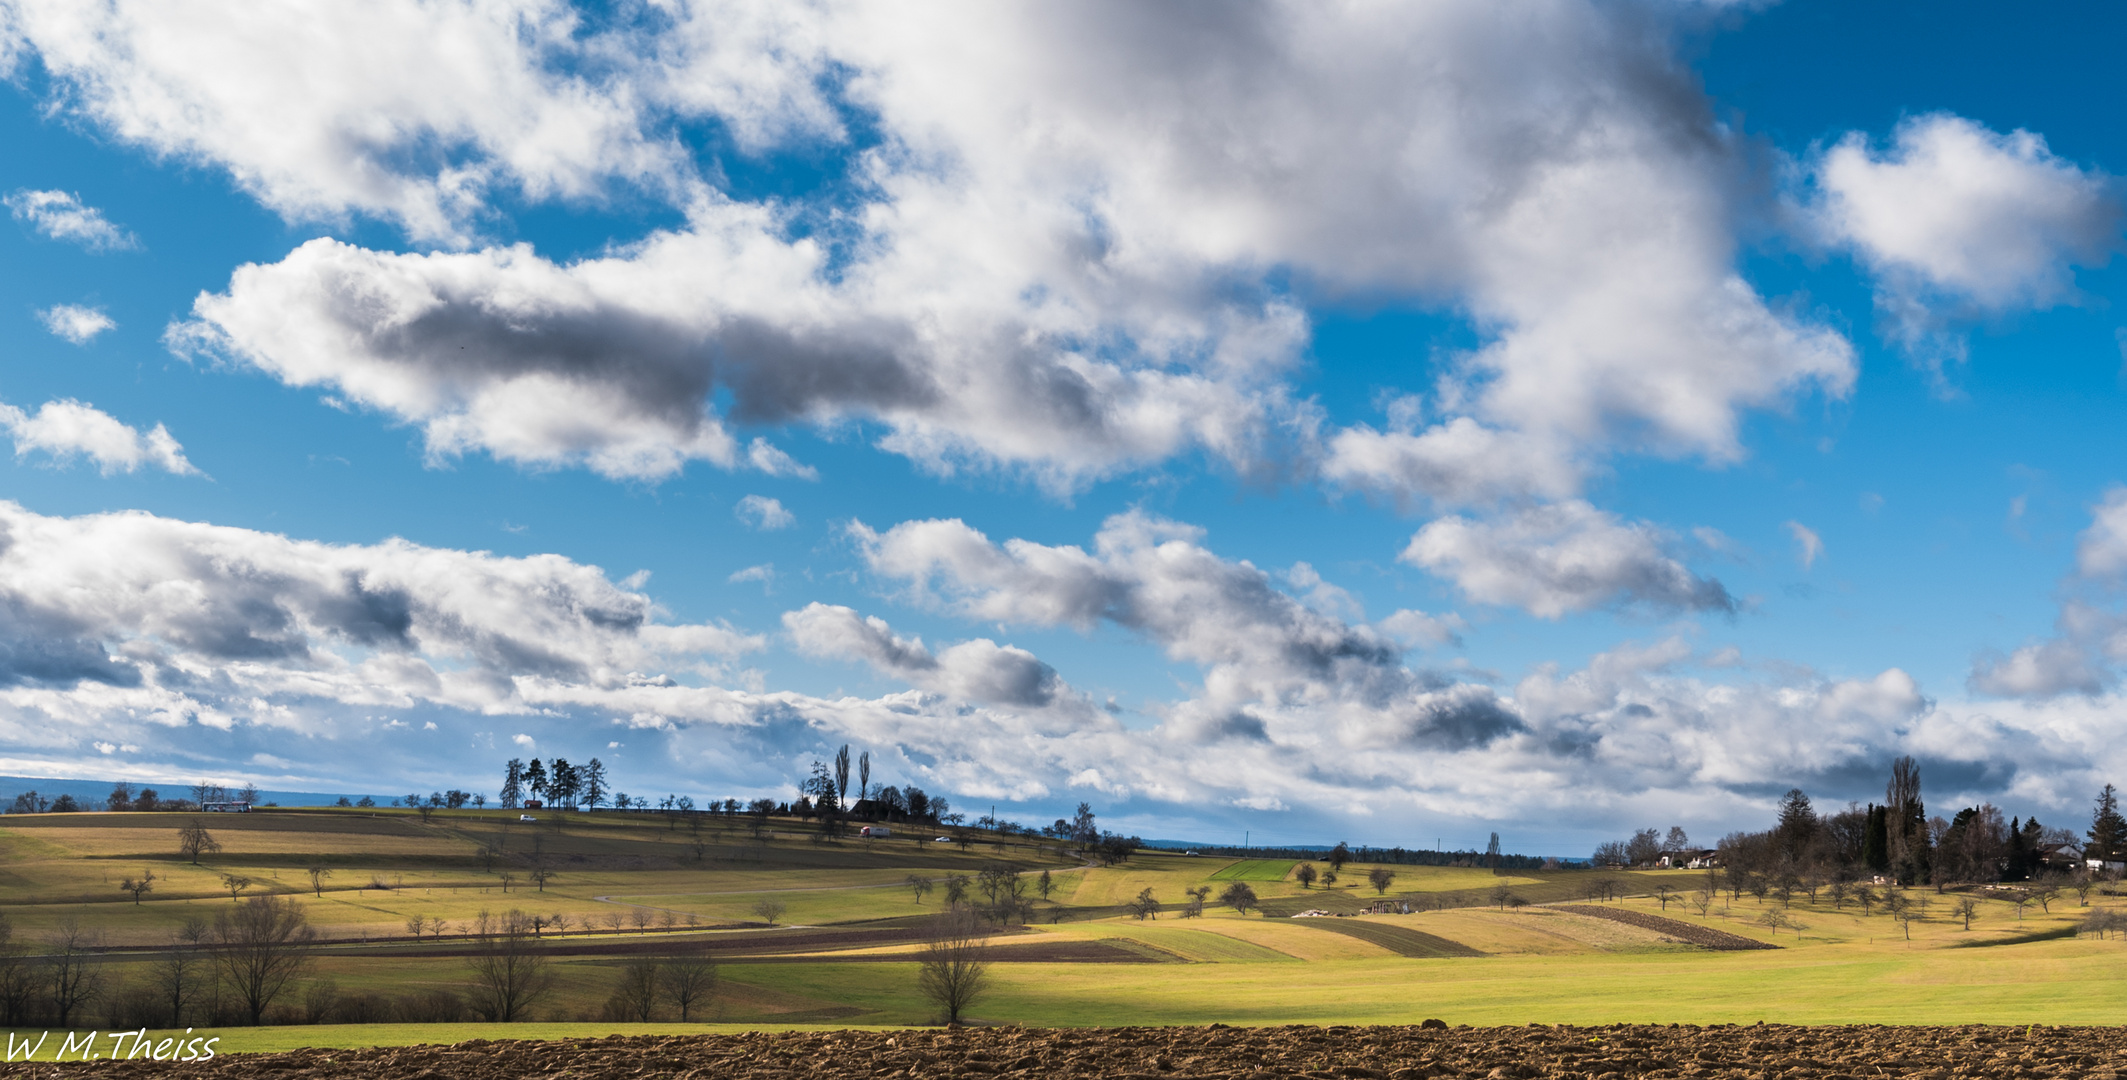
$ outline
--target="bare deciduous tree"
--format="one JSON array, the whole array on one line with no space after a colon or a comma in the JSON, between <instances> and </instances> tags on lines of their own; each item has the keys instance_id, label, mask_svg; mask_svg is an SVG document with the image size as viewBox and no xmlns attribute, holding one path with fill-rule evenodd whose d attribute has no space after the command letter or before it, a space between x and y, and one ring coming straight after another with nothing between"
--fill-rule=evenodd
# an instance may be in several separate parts
<instances>
[{"instance_id":1,"label":"bare deciduous tree","mask_svg":"<svg viewBox=\"0 0 2127 1080\"><path fill-rule=\"evenodd\" d=\"M259 1023L268 1007L284 992L289 982L308 969L314 934L298 904L268 893L253 897L217 914L210 936L218 973L238 997L253 1024Z\"/></svg>"},{"instance_id":2,"label":"bare deciduous tree","mask_svg":"<svg viewBox=\"0 0 2127 1080\"><path fill-rule=\"evenodd\" d=\"M607 1010L610 1019L648 1023L655 1019L659 987L660 963L654 958L640 957L630 960L622 965L613 993L608 999Z\"/></svg>"},{"instance_id":3,"label":"bare deciduous tree","mask_svg":"<svg viewBox=\"0 0 2127 1080\"><path fill-rule=\"evenodd\" d=\"M173 1026L184 1024L188 1008L202 990L208 973L202 970L206 961L197 948L207 936L207 925L203 919L194 917L172 935L171 947L156 960L151 970L151 982L163 1002L168 1005Z\"/></svg>"},{"instance_id":4,"label":"bare deciduous tree","mask_svg":"<svg viewBox=\"0 0 2127 1080\"><path fill-rule=\"evenodd\" d=\"M223 874L221 878L222 885L231 892L233 900L240 901L241 893L253 883L249 877L231 874Z\"/></svg>"},{"instance_id":5,"label":"bare deciduous tree","mask_svg":"<svg viewBox=\"0 0 2127 1080\"><path fill-rule=\"evenodd\" d=\"M144 870L140 877L128 877L123 879L118 889L131 893L138 907L141 902L141 898L144 893L152 891L153 883L156 879L152 870Z\"/></svg>"},{"instance_id":6,"label":"bare deciduous tree","mask_svg":"<svg viewBox=\"0 0 2127 1080\"><path fill-rule=\"evenodd\" d=\"M1185 889L1185 894L1191 898L1182 909L1182 917L1187 918L1201 917L1207 899L1211 891L1211 887L1207 885L1193 888Z\"/></svg>"},{"instance_id":7,"label":"bare deciduous tree","mask_svg":"<svg viewBox=\"0 0 2127 1080\"><path fill-rule=\"evenodd\" d=\"M965 909L952 909L938 916L931 922L929 939L919 957L918 981L921 992L943 1012L948 1023L956 1026L964 1013L986 988L988 980L988 940L979 917Z\"/></svg>"},{"instance_id":8,"label":"bare deciduous tree","mask_svg":"<svg viewBox=\"0 0 2127 1080\"><path fill-rule=\"evenodd\" d=\"M912 890L914 902L921 904L927 895L934 888L931 879L917 874L910 874L904 879L904 883Z\"/></svg>"},{"instance_id":9,"label":"bare deciduous tree","mask_svg":"<svg viewBox=\"0 0 2127 1080\"><path fill-rule=\"evenodd\" d=\"M0 914L0 1026L23 1026L29 1023L36 983L36 971L27 961L23 944L15 939L11 920Z\"/></svg>"},{"instance_id":10,"label":"bare deciduous tree","mask_svg":"<svg viewBox=\"0 0 2127 1080\"><path fill-rule=\"evenodd\" d=\"M1315 867L1310 863L1302 862L1295 871L1295 878L1304 890L1310 888L1319 876Z\"/></svg>"},{"instance_id":11,"label":"bare deciduous tree","mask_svg":"<svg viewBox=\"0 0 2127 1080\"><path fill-rule=\"evenodd\" d=\"M665 997L678 1012L681 1023L691 1020L691 1012L700 1004L713 998L718 982L718 967L712 959L698 955L668 958L665 962L661 974L662 989Z\"/></svg>"},{"instance_id":12,"label":"bare deciduous tree","mask_svg":"<svg viewBox=\"0 0 2127 1080\"><path fill-rule=\"evenodd\" d=\"M1959 898L1953 909L1953 914L1962 919L1965 930L1970 931L1972 921L1979 911L1979 903L1974 897L1964 896Z\"/></svg>"},{"instance_id":13,"label":"bare deciduous tree","mask_svg":"<svg viewBox=\"0 0 2127 1080\"><path fill-rule=\"evenodd\" d=\"M322 879L331 876L332 872L330 868L322 866L312 866L305 869L313 886L314 895L322 897Z\"/></svg>"},{"instance_id":14,"label":"bare deciduous tree","mask_svg":"<svg viewBox=\"0 0 2127 1080\"><path fill-rule=\"evenodd\" d=\"M197 864L201 855L217 853L222 850L222 845L212 837L197 818L188 821L179 831L178 844L180 853L186 855L192 863Z\"/></svg>"},{"instance_id":15,"label":"bare deciduous tree","mask_svg":"<svg viewBox=\"0 0 2127 1080\"><path fill-rule=\"evenodd\" d=\"M47 941L46 954L43 960L47 998L59 1027L67 1027L78 1012L102 995L102 971L92 957L103 942L100 934L83 926L77 917L69 915L61 918Z\"/></svg>"},{"instance_id":16,"label":"bare deciduous tree","mask_svg":"<svg viewBox=\"0 0 2127 1080\"><path fill-rule=\"evenodd\" d=\"M1377 895L1385 895L1386 890L1396 877L1396 873L1386 867L1377 865L1368 870L1368 881L1377 891Z\"/></svg>"},{"instance_id":17,"label":"bare deciduous tree","mask_svg":"<svg viewBox=\"0 0 2127 1080\"><path fill-rule=\"evenodd\" d=\"M771 927L775 925L787 908L785 904L781 899L773 897L762 897L753 907L752 911Z\"/></svg>"},{"instance_id":18,"label":"bare deciduous tree","mask_svg":"<svg viewBox=\"0 0 2127 1080\"><path fill-rule=\"evenodd\" d=\"M1250 908L1257 906L1258 900L1254 890L1246 882L1231 882L1220 894L1219 901L1234 908L1238 913L1245 915Z\"/></svg>"},{"instance_id":19,"label":"bare deciduous tree","mask_svg":"<svg viewBox=\"0 0 2127 1080\"><path fill-rule=\"evenodd\" d=\"M498 918L483 910L474 921L477 946L468 963L474 979L470 997L475 1013L485 1020L503 1022L525 1020L532 1008L553 991L553 979L546 956L539 951L530 918L520 911L513 910Z\"/></svg>"},{"instance_id":20,"label":"bare deciduous tree","mask_svg":"<svg viewBox=\"0 0 2127 1080\"><path fill-rule=\"evenodd\" d=\"M337 1010L339 995L336 981L326 978L311 981L305 989L303 997L303 1014L305 1023L314 1025L329 1022Z\"/></svg>"},{"instance_id":21,"label":"bare deciduous tree","mask_svg":"<svg viewBox=\"0 0 2127 1080\"><path fill-rule=\"evenodd\" d=\"M1155 920L1162 906L1150 887L1145 887L1127 906L1134 916L1141 921L1149 918Z\"/></svg>"}]
</instances>

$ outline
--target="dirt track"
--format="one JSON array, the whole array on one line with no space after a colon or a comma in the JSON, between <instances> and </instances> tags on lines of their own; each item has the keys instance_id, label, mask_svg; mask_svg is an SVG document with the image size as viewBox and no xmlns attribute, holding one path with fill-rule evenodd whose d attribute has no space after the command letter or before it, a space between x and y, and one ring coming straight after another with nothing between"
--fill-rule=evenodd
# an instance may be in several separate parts
<instances>
[{"instance_id":1,"label":"dirt track","mask_svg":"<svg viewBox=\"0 0 2127 1080\"><path fill-rule=\"evenodd\" d=\"M1491 1029L1394 1027L1160 1028L1046 1030L1009 1028L611 1038L558 1043L477 1041L451 1046L228 1056L203 1065L98 1062L88 1070L101 1076L221 1077L266 1080L349 1077L364 1080L513 1080L520 1077L806 1080L933 1077L1312 1078L1318 1080L1457 1078L1487 1080L1788 1077L1835 1080L1883 1077L2116 1079L2115 1069L2127 1062L2127 1029L2095 1028L1680 1026L1532 1027ZM83 1075L83 1066L0 1066L0 1076Z\"/></svg>"}]
</instances>

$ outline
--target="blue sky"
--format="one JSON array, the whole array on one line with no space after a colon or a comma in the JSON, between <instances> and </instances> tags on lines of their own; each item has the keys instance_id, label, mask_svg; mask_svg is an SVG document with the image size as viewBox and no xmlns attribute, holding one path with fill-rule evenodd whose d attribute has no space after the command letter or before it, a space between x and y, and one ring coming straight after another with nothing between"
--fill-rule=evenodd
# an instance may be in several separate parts
<instances>
[{"instance_id":1,"label":"blue sky","mask_svg":"<svg viewBox=\"0 0 2127 1080\"><path fill-rule=\"evenodd\" d=\"M6 431L0 772L177 782L203 777L295 790L490 787L508 755L602 756L629 792L786 796L807 762L846 742L872 750L884 778L1042 822L1083 800L1147 836L1474 845L1496 828L1518 849L1569 854L1631 828L1680 824L1703 838L1758 823L1791 784L1833 804L1875 795L1892 756L1919 756L1939 807L1982 801L2065 825L2121 767L2115 713L2127 520L2118 413L2127 382L2116 68L2100 53L2124 17L2098 4L1999 15L1908 4L1445 4L1319 17L1281 6L855 9L834 5L384 4L367 18L298 11L234 28L229 10L3 1L0 296Z\"/></svg>"}]
</instances>

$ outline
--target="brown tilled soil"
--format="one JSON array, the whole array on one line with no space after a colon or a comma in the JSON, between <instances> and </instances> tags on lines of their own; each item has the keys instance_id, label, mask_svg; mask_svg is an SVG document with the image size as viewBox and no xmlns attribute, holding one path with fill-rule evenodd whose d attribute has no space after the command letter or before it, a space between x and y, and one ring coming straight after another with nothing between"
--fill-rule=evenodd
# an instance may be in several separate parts
<instances>
[{"instance_id":1,"label":"brown tilled soil","mask_svg":"<svg viewBox=\"0 0 2127 1080\"><path fill-rule=\"evenodd\" d=\"M1826 1080L1901 1077L1941 1080L2075 1077L2113 1080L2127 1058L2127 1029L2109 1028L1681 1026L1529 1027L1516 1028L1292 1027L1241 1029L1214 1027L1041 1030L1007 1028L609 1038L560 1042L474 1041L459 1045L226 1056L204 1064L94 1063L97 1076L213 1077L264 1080L351 1078L358 1080L674 1079L839 1080L1016 1077L1259 1080L1296 1076L1320 1080L1467 1078L1474 1080L1793 1077ZM17 1064L0 1067L0 1076L81 1076L83 1067Z\"/></svg>"},{"instance_id":2,"label":"brown tilled soil","mask_svg":"<svg viewBox=\"0 0 2127 1080\"><path fill-rule=\"evenodd\" d=\"M1778 949L1778 945L1741 936L1699 925L1627 909L1582 905L1555 905L1554 909L1618 922L1654 931L1709 950L1728 951Z\"/></svg>"},{"instance_id":3,"label":"brown tilled soil","mask_svg":"<svg viewBox=\"0 0 2127 1080\"><path fill-rule=\"evenodd\" d=\"M1380 946L1400 955L1425 958L1448 957L1482 957L1483 952L1451 940L1406 927L1354 918L1311 918L1296 921L1312 928L1351 936Z\"/></svg>"}]
</instances>

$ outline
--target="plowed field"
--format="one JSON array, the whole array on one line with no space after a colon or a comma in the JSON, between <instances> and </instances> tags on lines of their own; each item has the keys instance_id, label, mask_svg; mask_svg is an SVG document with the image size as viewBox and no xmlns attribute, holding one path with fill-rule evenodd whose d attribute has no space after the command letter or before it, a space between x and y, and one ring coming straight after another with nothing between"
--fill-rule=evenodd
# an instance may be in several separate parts
<instances>
[{"instance_id":1,"label":"plowed field","mask_svg":"<svg viewBox=\"0 0 2127 1080\"><path fill-rule=\"evenodd\" d=\"M1873 1077L1965 1078L2084 1077L2112 1080L2127 1057L2127 1031L2117 1028L1679 1026L1531 1027L1513 1028L1349 1027L903 1030L612 1038L564 1042L474 1041L456 1045L223 1056L205 1064L97 1062L91 1071L100 1076L224 1077L251 1080L342 1077L366 1080L512 1080L522 1077L800 1080L804 1078L974 1077L1275 1078L1414 1080L1434 1077L1511 1080L1652 1076L1702 1078L1810 1077L1816 1080ZM0 1076L82 1075L50 1064L0 1066Z\"/></svg>"},{"instance_id":2,"label":"plowed field","mask_svg":"<svg viewBox=\"0 0 2127 1080\"><path fill-rule=\"evenodd\" d=\"M1558 910L1600 918L1648 929L1706 949L1717 951L1741 951L1779 949L1778 945L1716 930L1711 928L1628 909L1617 909L1585 905L1558 905Z\"/></svg>"}]
</instances>

